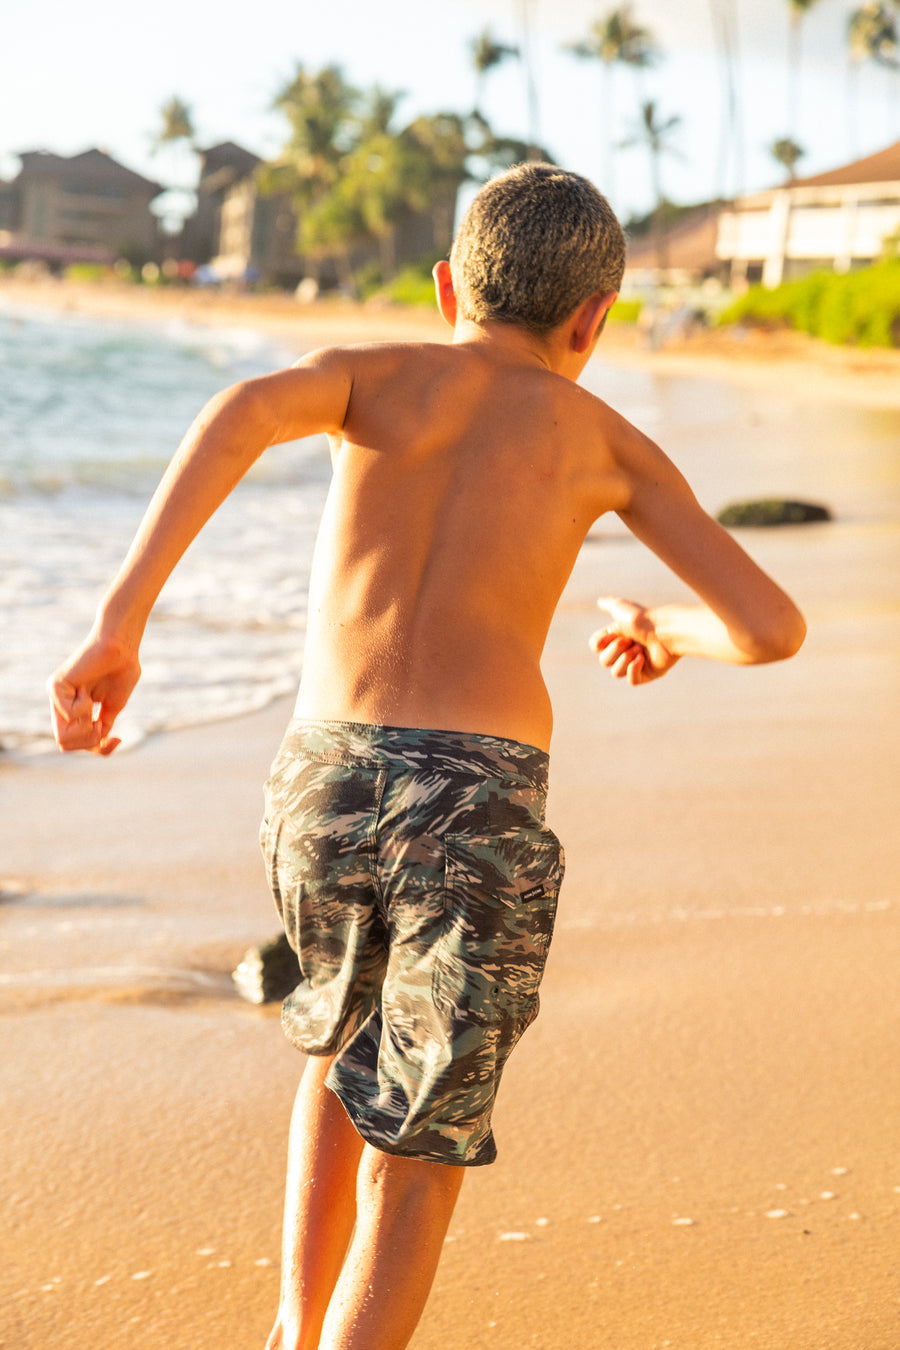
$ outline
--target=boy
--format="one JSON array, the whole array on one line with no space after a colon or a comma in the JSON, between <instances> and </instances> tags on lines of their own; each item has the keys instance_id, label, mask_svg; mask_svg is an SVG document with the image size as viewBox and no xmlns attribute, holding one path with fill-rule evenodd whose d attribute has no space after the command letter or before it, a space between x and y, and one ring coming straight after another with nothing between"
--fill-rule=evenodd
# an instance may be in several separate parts
<instances>
[{"instance_id":1,"label":"boy","mask_svg":"<svg viewBox=\"0 0 900 1350\"><path fill-rule=\"evenodd\" d=\"M154 601L183 550L261 452L271 444L326 431L335 472L315 551L303 674L295 713L268 780L262 841L273 891L304 976L283 1010L286 1034L309 1055L291 1126L281 1304L267 1350L398 1350L409 1343L427 1297L465 1166L492 1162L491 1107L505 1059L534 1015L563 867L560 845L543 823L552 714L538 664L552 615L590 524L611 509L696 592L699 604L648 609L626 601L604 601L613 621L591 640L603 666L635 686L662 676L685 654L744 664L788 658L800 647L806 628L795 605L699 506L681 475L653 443L577 383L622 281L625 238L607 202L586 179L530 163L483 187L466 214L450 258L434 268L438 306L454 330L453 344L390 343L321 350L286 371L236 386L211 401L192 427L164 478L85 644L49 683L60 748L114 751L113 723L139 677L138 647Z\"/></svg>"}]
</instances>

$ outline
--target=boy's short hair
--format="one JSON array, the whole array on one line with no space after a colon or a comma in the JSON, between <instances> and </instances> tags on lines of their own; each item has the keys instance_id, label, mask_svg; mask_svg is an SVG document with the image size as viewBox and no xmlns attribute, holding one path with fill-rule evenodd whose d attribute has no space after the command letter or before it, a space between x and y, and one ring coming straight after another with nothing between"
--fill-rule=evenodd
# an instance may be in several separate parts
<instances>
[{"instance_id":1,"label":"boy's short hair","mask_svg":"<svg viewBox=\"0 0 900 1350\"><path fill-rule=\"evenodd\" d=\"M450 261L456 298L462 317L477 322L495 320L521 325L541 335L565 321L589 295L620 290L625 264L625 236L607 199L586 178L545 163L524 163L485 183L464 215L452 249Z\"/></svg>"}]
</instances>

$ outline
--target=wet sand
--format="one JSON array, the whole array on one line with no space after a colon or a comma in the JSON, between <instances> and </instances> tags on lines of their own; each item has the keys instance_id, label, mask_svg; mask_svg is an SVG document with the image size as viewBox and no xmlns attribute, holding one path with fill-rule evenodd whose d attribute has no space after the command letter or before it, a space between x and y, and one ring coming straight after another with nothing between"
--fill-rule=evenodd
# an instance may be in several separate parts
<instances>
[{"instance_id":1,"label":"wet sand","mask_svg":"<svg viewBox=\"0 0 900 1350\"><path fill-rule=\"evenodd\" d=\"M685 662L660 684L633 692L598 671L586 650L599 591L678 596L655 562L627 538L600 530L582 552L552 630L544 665L557 711L550 819L566 843L568 871L540 1017L511 1060L495 1116L499 1162L467 1177L433 1295L412 1350L658 1350L895 1350L900 1302L900 1071L897 1067L900 837L896 828L900 750L900 563L895 427L873 419L865 482L825 438L796 450L789 481L800 491L826 485L836 524L741 536L806 608L811 634L795 662L747 672ZM281 1190L288 1117L301 1059L282 1039L276 1012L242 1003L227 976L245 947L275 931L255 842L263 779L289 712L283 703L249 717L159 737L109 762L77 757L0 765L4 850L0 919L4 1170L0 1281L0 1345L149 1350L199 1343L262 1350L277 1298ZM812 386L754 374L755 416L740 433L760 454L739 464L742 491L772 490L772 426L840 424L856 394L814 413L821 366L808 364ZM718 362L699 353L670 397L698 399L696 471L713 494L717 437L700 412L729 395ZM882 409L893 407L889 374L881 376Z\"/></svg>"}]
</instances>

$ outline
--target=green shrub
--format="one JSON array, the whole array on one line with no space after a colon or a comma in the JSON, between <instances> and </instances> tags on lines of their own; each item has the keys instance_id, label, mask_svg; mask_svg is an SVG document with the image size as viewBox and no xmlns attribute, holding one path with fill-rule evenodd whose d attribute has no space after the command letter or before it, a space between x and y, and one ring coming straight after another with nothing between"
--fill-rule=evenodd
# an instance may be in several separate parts
<instances>
[{"instance_id":1,"label":"green shrub","mask_svg":"<svg viewBox=\"0 0 900 1350\"><path fill-rule=\"evenodd\" d=\"M832 284L823 288L820 300L816 310L816 328L815 335L833 344L844 345L853 343L856 339L857 327L853 292L846 276L834 277Z\"/></svg>"},{"instance_id":2,"label":"green shrub","mask_svg":"<svg viewBox=\"0 0 900 1350\"><path fill-rule=\"evenodd\" d=\"M74 263L67 266L64 271L65 279L78 282L96 282L110 276L110 269L106 264L88 263Z\"/></svg>"},{"instance_id":3,"label":"green shrub","mask_svg":"<svg viewBox=\"0 0 900 1350\"><path fill-rule=\"evenodd\" d=\"M888 259L856 272L842 274L820 271L770 290L756 285L723 312L719 323L731 324L740 322L765 326L788 326L832 343L871 346L900 345L900 260Z\"/></svg>"},{"instance_id":4,"label":"green shrub","mask_svg":"<svg viewBox=\"0 0 900 1350\"><path fill-rule=\"evenodd\" d=\"M643 307L643 301L639 299L624 299L618 298L609 312L608 319L609 323L636 323Z\"/></svg>"},{"instance_id":5,"label":"green shrub","mask_svg":"<svg viewBox=\"0 0 900 1350\"><path fill-rule=\"evenodd\" d=\"M135 283L138 279L138 270L125 258L119 258L113 266L113 274L118 281L122 282Z\"/></svg>"},{"instance_id":6,"label":"green shrub","mask_svg":"<svg viewBox=\"0 0 900 1350\"><path fill-rule=\"evenodd\" d=\"M819 312L830 287L838 278L831 273L814 272L807 278L793 283L788 301L787 317L799 331L815 334L817 330Z\"/></svg>"},{"instance_id":7,"label":"green shrub","mask_svg":"<svg viewBox=\"0 0 900 1350\"><path fill-rule=\"evenodd\" d=\"M375 260L365 264L354 273L354 281L359 297L364 300L375 299L385 300L400 305L433 307L435 303L434 284L431 273L433 262L432 258L425 258L415 263L408 264L392 277L385 280L381 264Z\"/></svg>"},{"instance_id":8,"label":"green shrub","mask_svg":"<svg viewBox=\"0 0 900 1350\"><path fill-rule=\"evenodd\" d=\"M365 264L354 272L353 279L359 296L364 300L381 291L383 284L383 272L380 263L372 261Z\"/></svg>"},{"instance_id":9,"label":"green shrub","mask_svg":"<svg viewBox=\"0 0 900 1350\"><path fill-rule=\"evenodd\" d=\"M416 267L409 267L400 271L388 286L388 294L391 300L398 304L433 307L435 303L435 294L434 281L430 274L423 274L422 270Z\"/></svg>"}]
</instances>

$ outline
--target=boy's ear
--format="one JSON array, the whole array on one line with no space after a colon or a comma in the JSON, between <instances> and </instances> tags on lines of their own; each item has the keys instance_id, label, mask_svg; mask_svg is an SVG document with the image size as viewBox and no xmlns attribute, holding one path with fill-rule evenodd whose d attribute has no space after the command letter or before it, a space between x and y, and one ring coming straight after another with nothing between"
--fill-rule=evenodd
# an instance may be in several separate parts
<instances>
[{"instance_id":1,"label":"boy's ear","mask_svg":"<svg viewBox=\"0 0 900 1350\"><path fill-rule=\"evenodd\" d=\"M590 349L602 330L608 313L618 295L615 290L604 293L596 293L590 296L581 304L573 317L571 332L571 344L573 352L584 353Z\"/></svg>"},{"instance_id":2,"label":"boy's ear","mask_svg":"<svg viewBox=\"0 0 900 1350\"><path fill-rule=\"evenodd\" d=\"M444 260L436 263L432 272L434 280L437 305L440 313L444 319L450 326L455 328L457 316L457 303L449 261Z\"/></svg>"}]
</instances>

